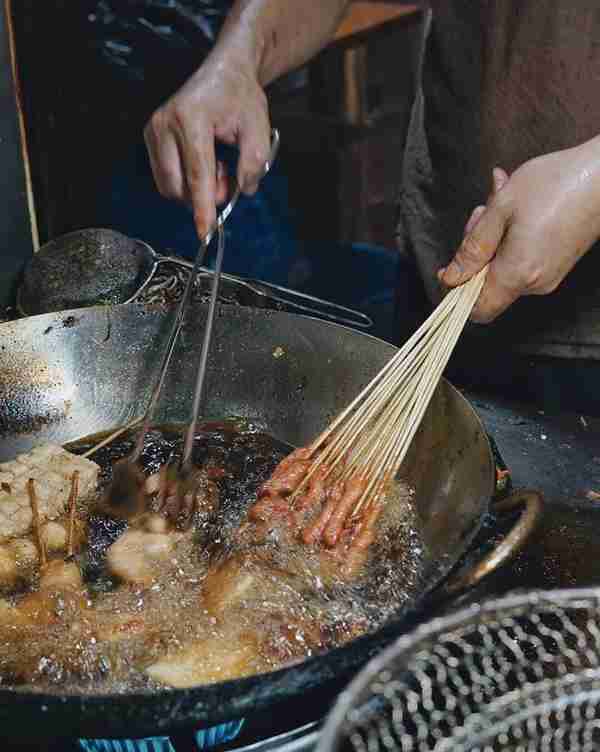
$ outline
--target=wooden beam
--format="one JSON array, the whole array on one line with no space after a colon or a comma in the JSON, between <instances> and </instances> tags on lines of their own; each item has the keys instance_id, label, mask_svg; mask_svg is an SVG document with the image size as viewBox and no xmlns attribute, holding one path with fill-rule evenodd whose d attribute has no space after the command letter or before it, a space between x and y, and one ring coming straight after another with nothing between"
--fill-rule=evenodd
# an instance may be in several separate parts
<instances>
[{"instance_id":1,"label":"wooden beam","mask_svg":"<svg viewBox=\"0 0 600 752\"><path fill-rule=\"evenodd\" d=\"M407 4L389 1L376 1L370 2L365 1L352 3L345 17L342 21L334 37L333 44L350 42L357 37L376 31L387 25L415 15L421 10L421 6L417 4Z\"/></svg>"},{"instance_id":2,"label":"wooden beam","mask_svg":"<svg viewBox=\"0 0 600 752\"><path fill-rule=\"evenodd\" d=\"M2 114L0 121L0 163L2 167L2 180L0 184L0 203L2 210L0 217L0 308L13 304L16 286L24 265L31 256L37 241L37 228L25 138L25 125L19 99L18 79L16 75L15 48L12 32L11 2L5 0L0 15L0 107Z\"/></svg>"},{"instance_id":3,"label":"wooden beam","mask_svg":"<svg viewBox=\"0 0 600 752\"><path fill-rule=\"evenodd\" d=\"M31 173L30 152L28 147L27 134L25 122L21 83L16 58L16 45L13 21L12 0L4 0L5 9L6 31L13 83L14 98L19 132L19 139L25 177L25 184L29 214L31 226L32 240L34 251L38 250L40 244Z\"/></svg>"}]
</instances>

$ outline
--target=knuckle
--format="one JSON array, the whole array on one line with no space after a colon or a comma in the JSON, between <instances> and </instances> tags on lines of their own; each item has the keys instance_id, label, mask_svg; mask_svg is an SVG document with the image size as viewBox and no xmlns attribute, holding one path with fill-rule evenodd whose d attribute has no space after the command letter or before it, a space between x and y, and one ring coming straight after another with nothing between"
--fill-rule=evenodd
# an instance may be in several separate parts
<instances>
[{"instance_id":1,"label":"knuckle","mask_svg":"<svg viewBox=\"0 0 600 752\"><path fill-rule=\"evenodd\" d=\"M266 161L267 157L267 153L265 149L258 147L260 148L253 149L248 156L247 162L246 164L248 172L254 177L259 173Z\"/></svg>"},{"instance_id":2,"label":"knuckle","mask_svg":"<svg viewBox=\"0 0 600 752\"><path fill-rule=\"evenodd\" d=\"M548 295L556 291L560 284L560 280L546 280L539 283L535 288L536 294L543 295Z\"/></svg>"},{"instance_id":3,"label":"knuckle","mask_svg":"<svg viewBox=\"0 0 600 752\"><path fill-rule=\"evenodd\" d=\"M157 186L160 194L165 198L171 200L179 199L180 197L179 192L175 188L174 183L170 180L160 180Z\"/></svg>"},{"instance_id":4,"label":"knuckle","mask_svg":"<svg viewBox=\"0 0 600 752\"><path fill-rule=\"evenodd\" d=\"M146 127L145 132L150 136L160 134L167 126L168 116L163 107L161 107L153 113Z\"/></svg>"},{"instance_id":5,"label":"knuckle","mask_svg":"<svg viewBox=\"0 0 600 752\"><path fill-rule=\"evenodd\" d=\"M471 319L475 324L487 324L491 322L494 318L490 311L477 309L472 312Z\"/></svg>"},{"instance_id":6,"label":"knuckle","mask_svg":"<svg viewBox=\"0 0 600 752\"><path fill-rule=\"evenodd\" d=\"M187 109L179 101L175 101L170 108L170 118L173 122L176 128L181 131L186 128L187 118Z\"/></svg>"},{"instance_id":7,"label":"knuckle","mask_svg":"<svg viewBox=\"0 0 600 752\"><path fill-rule=\"evenodd\" d=\"M516 287L520 289L529 291L540 290L545 283L542 267L537 263L532 262L523 265L516 276Z\"/></svg>"},{"instance_id":8,"label":"knuckle","mask_svg":"<svg viewBox=\"0 0 600 752\"><path fill-rule=\"evenodd\" d=\"M473 265L479 263L484 257L484 251L478 239L470 233L463 240L459 253L462 262L466 265Z\"/></svg>"},{"instance_id":9,"label":"knuckle","mask_svg":"<svg viewBox=\"0 0 600 752\"><path fill-rule=\"evenodd\" d=\"M165 198L173 200L180 200L183 198L182 191L182 184L179 172L175 169L162 164L157 174L157 187L161 195Z\"/></svg>"},{"instance_id":10,"label":"knuckle","mask_svg":"<svg viewBox=\"0 0 600 752\"><path fill-rule=\"evenodd\" d=\"M258 86L257 95L257 103L264 112L268 111L268 98L265 91L262 87Z\"/></svg>"}]
</instances>

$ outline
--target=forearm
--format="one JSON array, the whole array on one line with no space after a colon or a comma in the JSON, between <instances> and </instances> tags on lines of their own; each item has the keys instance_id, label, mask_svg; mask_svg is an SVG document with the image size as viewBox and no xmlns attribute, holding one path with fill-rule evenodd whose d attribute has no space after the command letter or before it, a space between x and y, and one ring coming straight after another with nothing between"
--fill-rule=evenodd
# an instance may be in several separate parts
<instances>
[{"instance_id":1,"label":"forearm","mask_svg":"<svg viewBox=\"0 0 600 752\"><path fill-rule=\"evenodd\" d=\"M265 86L283 74L302 65L322 48L333 35L350 0L312 0L306 3L295 0L237 0L227 19L212 55L213 59L224 61L232 61L253 71L261 85Z\"/></svg>"},{"instance_id":2,"label":"forearm","mask_svg":"<svg viewBox=\"0 0 600 752\"><path fill-rule=\"evenodd\" d=\"M581 208L580 212L581 220L589 224L590 232L595 235L594 240L600 239L600 135L578 146L574 151L579 164L579 170L573 178L569 190L575 197L581 192Z\"/></svg>"}]
</instances>

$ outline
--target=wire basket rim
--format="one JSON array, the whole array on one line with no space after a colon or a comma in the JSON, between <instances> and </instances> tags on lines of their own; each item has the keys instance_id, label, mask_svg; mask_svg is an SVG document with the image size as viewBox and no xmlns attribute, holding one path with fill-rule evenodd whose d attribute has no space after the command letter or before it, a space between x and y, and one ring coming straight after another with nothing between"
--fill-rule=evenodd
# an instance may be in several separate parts
<instances>
[{"instance_id":1,"label":"wire basket rim","mask_svg":"<svg viewBox=\"0 0 600 752\"><path fill-rule=\"evenodd\" d=\"M336 743L347 714L353 708L356 699L368 686L375 676L385 670L387 666L404 655L409 656L417 652L417 647L425 641L429 641L437 635L471 624L475 624L488 614L499 614L508 610L538 605L557 606L572 606L580 601L580 607L594 605L600 609L600 586L581 588L542 589L514 591L506 595L470 605L446 615L436 617L421 625L411 632L402 636L368 662L340 694L328 714L319 737L315 752L334 752Z\"/></svg>"}]
</instances>

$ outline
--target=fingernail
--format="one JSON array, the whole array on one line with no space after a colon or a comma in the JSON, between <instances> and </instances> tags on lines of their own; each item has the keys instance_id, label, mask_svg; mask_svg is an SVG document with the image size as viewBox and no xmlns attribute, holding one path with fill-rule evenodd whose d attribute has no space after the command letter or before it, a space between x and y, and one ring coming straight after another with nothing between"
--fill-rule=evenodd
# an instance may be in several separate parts
<instances>
[{"instance_id":1,"label":"fingernail","mask_svg":"<svg viewBox=\"0 0 600 752\"><path fill-rule=\"evenodd\" d=\"M498 192L504 187L507 177L502 169L496 166L493 170L493 182L494 192Z\"/></svg>"},{"instance_id":2,"label":"fingernail","mask_svg":"<svg viewBox=\"0 0 600 752\"><path fill-rule=\"evenodd\" d=\"M477 206L473 211L469 219L465 228L464 236L466 237L473 229L481 217L485 210L486 206Z\"/></svg>"},{"instance_id":3,"label":"fingernail","mask_svg":"<svg viewBox=\"0 0 600 752\"><path fill-rule=\"evenodd\" d=\"M195 214L194 219L198 234L201 239L208 233L210 228L215 220L207 222L205 218L199 214Z\"/></svg>"},{"instance_id":4,"label":"fingernail","mask_svg":"<svg viewBox=\"0 0 600 752\"><path fill-rule=\"evenodd\" d=\"M253 195L257 192L259 184L255 181L247 181L243 186L242 191L247 195Z\"/></svg>"}]
</instances>

